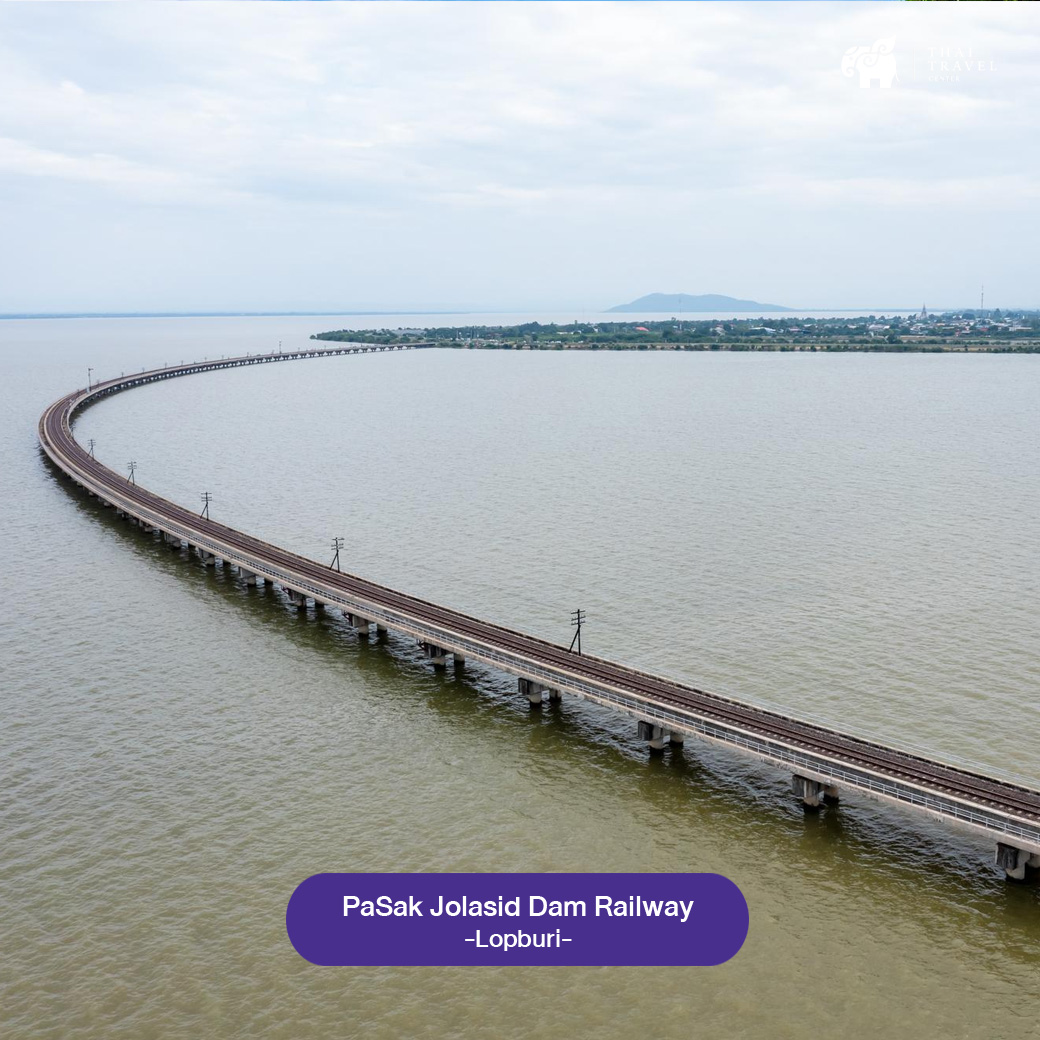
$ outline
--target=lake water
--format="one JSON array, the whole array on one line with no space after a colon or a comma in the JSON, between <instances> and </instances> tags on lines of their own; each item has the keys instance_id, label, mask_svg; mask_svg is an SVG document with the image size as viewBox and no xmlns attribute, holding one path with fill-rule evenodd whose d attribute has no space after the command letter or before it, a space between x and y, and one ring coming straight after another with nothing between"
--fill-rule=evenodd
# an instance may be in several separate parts
<instances>
[{"instance_id":1,"label":"lake water","mask_svg":"<svg viewBox=\"0 0 1040 1040\"><path fill-rule=\"evenodd\" d=\"M803 814L782 774L696 742L651 760L628 719L573 702L532 714L508 677L476 668L434 675L406 639L360 642L337 614L296 613L276 594L173 554L60 483L36 449L36 420L48 402L87 380L183 359L305 345L324 328L427 324L413 316L0 321L5 589L1 609L0 890L6 943L0 966L0 1022L7 1037L608 1037L1014 1037L1034 1030L1040 993L1040 891L1003 882L985 843L853 796L813 817ZM134 459L139 483L188 505L210 490L213 517L321 560L342 535L344 570L564 643L571 609L587 609L589 651L1040 785L1040 356L425 351L330 359L208 374L136 390L89 409L76 428L115 469ZM717 969L317 969L298 958L284 933L284 907L297 882L317 871L720 871L739 883L750 905L751 931L739 956Z\"/></svg>"}]
</instances>

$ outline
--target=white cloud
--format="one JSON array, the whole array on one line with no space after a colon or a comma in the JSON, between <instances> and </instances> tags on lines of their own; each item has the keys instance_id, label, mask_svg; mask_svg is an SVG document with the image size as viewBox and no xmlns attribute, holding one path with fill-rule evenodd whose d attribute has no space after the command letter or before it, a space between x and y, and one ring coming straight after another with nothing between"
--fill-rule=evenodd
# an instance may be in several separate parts
<instances>
[{"instance_id":1,"label":"white cloud","mask_svg":"<svg viewBox=\"0 0 1040 1040\"><path fill-rule=\"evenodd\" d=\"M653 244L670 285L686 279L689 229L731 266L793 224L827 235L820 213L841 211L850 223L913 210L949 207L951 221L971 221L997 209L1016 213L1026 226L1038 216L1033 114L1038 102L1040 19L1025 5L935 5L780 3L157 4L78 4L56 17L51 5L0 5L0 169L16 231L54 237L71 261L86 247L68 213L125 219L133 206L161 206L183 224L188 211L209 213L199 233L219 238L222 257L252 247L247 229L262 220L276 249L298 254L298 293L323 282L330 256L355 270L348 248L415 250L417 235L438 235L438 256L479 285L491 287L481 256L492 232L512 244L500 267L502 304L508 297L526 263L552 267L553 293L580 292L597 276L607 299L646 273L644 259L591 247L580 275L562 252L546 253L540 235L578 233L599 243L635 232ZM992 56L996 69L947 85L912 79L915 56L952 40ZM862 89L839 71L843 52L883 37L896 38L901 80L892 90ZM435 274L418 269L380 284L368 268L357 272L368 294L392 306L444 291ZM756 271L757 284L731 287L742 294L777 298L784 277ZM247 287L201 263L197 282L241 297ZM40 295L25 268L4 273L8 294ZM838 281L805 253L806 273L848 300ZM1026 289L1020 258L1008 257L1007 277ZM753 213L757 231L736 243L725 229L746 226ZM879 294L897 288L864 261ZM313 234L332 236L344 251L313 247ZM57 198L64 209L60 223L48 217ZM177 272L181 291L191 292L192 279ZM100 257L116 271L119 257Z\"/></svg>"}]
</instances>

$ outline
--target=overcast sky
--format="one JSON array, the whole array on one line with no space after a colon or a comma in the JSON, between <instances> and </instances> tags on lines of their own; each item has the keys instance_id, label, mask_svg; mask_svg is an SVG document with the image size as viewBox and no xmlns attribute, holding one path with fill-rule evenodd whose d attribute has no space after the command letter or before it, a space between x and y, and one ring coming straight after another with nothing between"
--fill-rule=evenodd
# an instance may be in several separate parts
<instances>
[{"instance_id":1,"label":"overcast sky","mask_svg":"<svg viewBox=\"0 0 1040 1040\"><path fill-rule=\"evenodd\" d=\"M604 308L652 291L715 292L802 307L933 307L973 305L985 281L987 306L1040 306L1036 259L1040 230L1040 6L1024 3L94 3L0 3L0 311ZM893 38L900 79L889 90L841 75L844 51ZM984 63L951 82L929 81L930 50L959 47Z\"/></svg>"}]
</instances>

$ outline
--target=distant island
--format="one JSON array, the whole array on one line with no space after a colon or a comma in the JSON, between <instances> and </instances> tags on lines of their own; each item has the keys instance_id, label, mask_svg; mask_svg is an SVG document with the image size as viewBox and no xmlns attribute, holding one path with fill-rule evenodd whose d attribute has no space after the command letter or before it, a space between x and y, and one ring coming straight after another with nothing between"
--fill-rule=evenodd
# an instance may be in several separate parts
<instances>
[{"instance_id":1,"label":"distant island","mask_svg":"<svg viewBox=\"0 0 1040 1040\"><path fill-rule=\"evenodd\" d=\"M652 293L631 302L610 308L609 313L638 312L656 312L673 314L717 311L729 313L744 312L784 312L792 309L783 306L733 298L725 295L715 294L692 295L683 293Z\"/></svg>"},{"instance_id":2,"label":"distant island","mask_svg":"<svg viewBox=\"0 0 1040 1040\"><path fill-rule=\"evenodd\" d=\"M575 322L568 324L529 322L516 325L337 330L312 334L311 340L371 344L431 346L454 348L523 350L754 351L1019 352L1040 353L1040 311L965 311L933 315L923 310L919 315L867 316L814 318L776 317L765 323L761 318L693 319L678 316L665 320Z\"/></svg>"}]
</instances>

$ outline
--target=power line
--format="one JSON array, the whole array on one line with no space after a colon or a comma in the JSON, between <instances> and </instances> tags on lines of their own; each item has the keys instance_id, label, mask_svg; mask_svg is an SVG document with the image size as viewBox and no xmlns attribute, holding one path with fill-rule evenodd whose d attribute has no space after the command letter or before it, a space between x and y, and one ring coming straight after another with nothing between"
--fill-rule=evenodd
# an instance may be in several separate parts
<instances>
[{"instance_id":1,"label":"power line","mask_svg":"<svg viewBox=\"0 0 1040 1040\"><path fill-rule=\"evenodd\" d=\"M571 625L577 629L568 650L573 651L577 646L577 654L581 656L581 633L582 627L587 619L586 613L581 608L571 612Z\"/></svg>"},{"instance_id":2,"label":"power line","mask_svg":"<svg viewBox=\"0 0 1040 1040\"><path fill-rule=\"evenodd\" d=\"M330 569L334 567L337 571L341 571L340 564L340 551L344 544L344 540L343 537L335 537L331 547L334 552L334 557L330 565Z\"/></svg>"}]
</instances>

